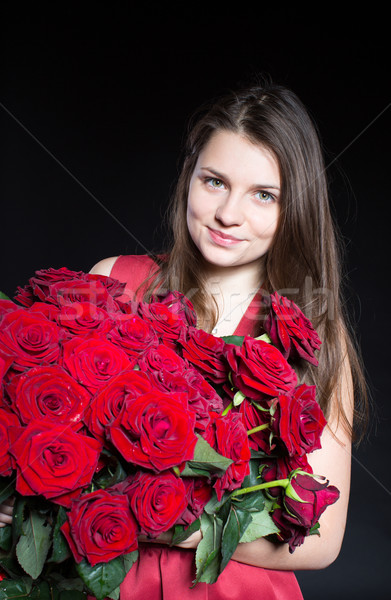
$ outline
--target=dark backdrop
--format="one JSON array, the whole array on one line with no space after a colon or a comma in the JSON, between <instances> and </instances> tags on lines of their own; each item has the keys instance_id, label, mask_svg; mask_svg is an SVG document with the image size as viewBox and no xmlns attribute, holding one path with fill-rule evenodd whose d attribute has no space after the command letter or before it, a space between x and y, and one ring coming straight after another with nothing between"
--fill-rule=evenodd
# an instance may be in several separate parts
<instances>
[{"instance_id":1,"label":"dark backdrop","mask_svg":"<svg viewBox=\"0 0 391 600\"><path fill-rule=\"evenodd\" d=\"M296 10L224 6L149 4L141 11L132 3L83 4L61 3L61 8L27 8L15 2L1 7L0 141L2 270L0 289L10 295L38 269L63 266L86 271L102 257L159 249L163 236L161 218L175 180L186 118L202 101L263 71L297 91L318 123L326 154L334 211L347 248L348 301L362 347L377 415L367 441L354 451L351 500L345 540L338 560L324 571L297 573L306 600L337 599L390 598L390 510L391 488L389 437L390 417L388 352L390 335L387 301L389 294L389 145L390 115L389 58L385 15L344 17L317 4L318 17Z\"/></svg>"}]
</instances>

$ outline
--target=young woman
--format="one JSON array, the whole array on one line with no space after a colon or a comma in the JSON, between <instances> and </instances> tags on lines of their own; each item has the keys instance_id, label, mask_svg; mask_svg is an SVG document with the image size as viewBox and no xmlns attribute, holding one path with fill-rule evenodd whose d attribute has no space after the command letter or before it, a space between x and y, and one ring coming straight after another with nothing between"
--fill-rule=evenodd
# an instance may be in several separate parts
<instances>
[{"instance_id":1,"label":"young woman","mask_svg":"<svg viewBox=\"0 0 391 600\"><path fill-rule=\"evenodd\" d=\"M320 521L321 536L311 536L291 555L286 544L276 545L263 538L240 546L215 585L199 584L192 590L194 551L202 537L200 531L176 548L167 546L169 535L143 546L138 564L130 572L121 589L121 600L143 598L299 598L301 594L292 571L298 569L321 569L336 559L342 545L348 506L353 420L362 418L363 412L358 406L359 398L365 398L365 385L359 360L342 312L340 285L339 249L329 207L324 161L316 129L303 105L294 93L278 85L266 83L228 94L201 108L191 121L182 168L171 207L172 241L168 250L161 257L123 256L105 259L93 267L92 272L112 276L127 282L129 294L148 294L157 289L176 289L187 295L196 309L200 327L221 336L235 333L257 335L263 331L258 290L276 291L292 299L312 321L322 341L318 367L301 373L302 380L317 385L320 404L329 422L322 436L322 448L308 455L314 473L324 474L340 491L340 499L323 514ZM353 400L355 386L358 392L355 406Z\"/></svg>"},{"instance_id":2,"label":"young woman","mask_svg":"<svg viewBox=\"0 0 391 600\"><path fill-rule=\"evenodd\" d=\"M199 326L215 335L244 334L257 335L262 332L262 314L260 294L276 291L292 299L312 321L322 341L318 368L309 367L299 375L302 381L316 384L320 403L329 423L322 436L322 448L308 455L313 472L325 475L340 491L340 499L324 512L320 521L321 536L311 536L290 555L287 544L275 544L263 538L240 545L215 585L198 584L191 590L194 573L194 551L202 536L198 531L177 547L169 547L170 535L165 535L152 542L140 540L140 557L121 586L121 600L258 598L266 600L302 597L293 571L297 569L321 569L333 562L339 553L344 533L348 505L353 421L364 413L353 400L355 386L363 399L365 387L360 362L349 333L342 310L338 245L329 208L324 162L316 129L305 108L295 94L283 87L268 82L228 94L201 108L191 121L181 172L171 206L172 242L161 256L123 256L103 259L90 271L127 281L127 295L147 298L155 290L179 290L190 298L198 315ZM0 508L0 519L9 522L11 507L4 505Z\"/></svg>"}]
</instances>

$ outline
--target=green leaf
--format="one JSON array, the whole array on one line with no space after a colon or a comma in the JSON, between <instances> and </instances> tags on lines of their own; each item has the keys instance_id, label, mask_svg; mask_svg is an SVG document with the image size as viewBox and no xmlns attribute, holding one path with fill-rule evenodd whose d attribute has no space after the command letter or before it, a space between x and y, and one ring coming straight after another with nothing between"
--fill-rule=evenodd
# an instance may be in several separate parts
<instances>
[{"instance_id":1,"label":"green leaf","mask_svg":"<svg viewBox=\"0 0 391 600\"><path fill-rule=\"evenodd\" d=\"M78 591L83 592L85 589L84 582L79 577L73 578L66 578L57 573L50 573L48 580L52 588L54 588L60 591Z\"/></svg>"},{"instance_id":2,"label":"green leaf","mask_svg":"<svg viewBox=\"0 0 391 600\"><path fill-rule=\"evenodd\" d=\"M221 557L221 544L223 525L222 521L215 515L210 516L205 513L201 514L201 523L202 539L197 548L195 558L197 571L194 585L198 582L214 583L218 579Z\"/></svg>"},{"instance_id":3,"label":"green leaf","mask_svg":"<svg viewBox=\"0 0 391 600\"><path fill-rule=\"evenodd\" d=\"M122 556L122 557L126 575L127 574L133 565L138 559L139 555L139 551L135 549L135 551L129 553Z\"/></svg>"},{"instance_id":4,"label":"green leaf","mask_svg":"<svg viewBox=\"0 0 391 600\"><path fill-rule=\"evenodd\" d=\"M124 564L122 557L118 557L106 563L99 563L92 567L84 558L76 567L77 571L80 576L93 595L95 596L97 600L102 600L117 588L122 582L126 574Z\"/></svg>"},{"instance_id":5,"label":"green leaf","mask_svg":"<svg viewBox=\"0 0 391 600\"><path fill-rule=\"evenodd\" d=\"M178 525L175 527L173 537L170 545L175 545L180 543L187 539L190 535L200 529L200 521L201 520L197 519L190 525L186 529L186 527L182 525Z\"/></svg>"},{"instance_id":6,"label":"green leaf","mask_svg":"<svg viewBox=\"0 0 391 600\"><path fill-rule=\"evenodd\" d=\"M12 477L0 477L0 503L1 503L8 498L14 494L15 490L15 479Z\"/></svg>"},{"instance_id":7,"label":"green leaf","mask_svg":"<svg viewBox=\"0 0 391 600\"><path fill-rule=\"evenodd\" d=\"M280 532L278 528L272 519L267 509L265 509L262 511L253 513L249 513L251 517L251 521L242 535L240 539L240 543L246 542L250 542L262 537L276 533Z\"/></svg>"},{"instance_id":8,"label":"green leaf","mask_svg":"<svg viewBox=\"0 0 391 600\"><path fill-rule=\"evenodd\" d=\"M244 479L241 486L243 488L251 487L259 484L260 483L259 478L259 461L256 459L252 458L249 463L250 473Z\"/></svg>"},{"instance_id":9,"label":"green leaf","mask_svg":"<svg viewBox=\"0 0 391 600\"><path fill-rule=\"evenodd\" d=\"M16 500L14 506L12 524L13 540L15 544L23 533L23 524L25 516L25 510L27 502L26 498L22 496L17 495Z\"/></svg>"},{"instance_id":10,"label":"green leaf","mask_svg":"<svg viewBox=\"0 0 391 600\"><path fill-rule=\"evenodd\" d=\"M107 597L113 600L119 600L120 596L120 587L117 587L116 589L111 592Z\"/></svg>"},{"instance_id":11,"label":"green leaf","mask_svg":"<svg viewBox=\"0 0 391 600\"><path fill-rule=\"evenodd\" d=\"M203 562L198 565L198 573L196 579L193 583L203 582L211 584L216 582L220 573L220 569L221 553L219 548L216 548L208 554Z\"/></svg>"},{"instance_id":12,"label":"green leaf","mask_svg":"<svg viewBox=\"0 0 391 600\"><path fill-rule=\"evenodd\" d=\"M215 489L211 498L204 508L204 512L210 515L216 514L221 508L225 503L230 502L231 498L231 493L226 491L220 501L219 499L218 501L216 491L215 493Z\"/></svg>"},{"instance_id":13,"label":"green leaf","mask_svg":"<svg viewBox=\"0 0 391 600\"><path fill-rule=\"evenodd\" d=\"M202 468L196 467L191 464L189 463L190 462L186 463L185 467L181 472L181 477L209 477L210 475L210 471L206 468Z\"/></svg>"},{"instance_id":14,"label":"green leaf","mask_svg":"<svg viewBox=\"0 0 391 600\"><path fill-rule=\"evenodd\" d=\"M0 565L3 570L7 573L9 577L15 580L23 579L26 575L22 568L20 566L16 558L12 552L7 555L0 555Z\"/></svg>"},{"instance_id":15,"label":"green leaf","mask_svg":"<svg viewBox=\"0 0 391 600\"><path fill-rule=\"evenodd\" d=\"M221 545L222 557L220 565L220 574L228 563L237 547L237 546L242 535L251 521L251 514L246 511L237 510L234 505L232 506L227 520L224 526Z\"/></svg>"},{"instance_id":16,"label":"green leaf","mask_svg":"<svg viewBox=\"0 0 391 600\"><path fill-rule=\"evenodd\" d=\"M5 551L7 552L11 549L12 543L12 527L10 524L0 528L0 548Z\"/></svg>"},{"instance_id":17,"label":"green leaf","mask_svg":"<svg viewBox=\"0 0 391 600\"><path fill-rule=\"evenodd\" d=\"M240 510L245 510L251 512L258 512L263 510L265 506L265 497L261 489L247 494L240 495L233 498L232 501Z\"/></svg>"},{"instance_id":18,"label":"green leaf","mask_svg":"<svg viewBox=\"0 0 391 600\"><path fill-rule=\"evenodd\" d=\"M83 592L76 590L65 590L59 593L59 600L86 600L86 594Z\"/></svg>"},{"instance_id":19,"label":"green leaf","mask_svg":"<svg viewBox=\"0 0 391 600\"><path fill-rule=\"evenodd\" d=\"M0 299L7 300L11 300L6 294L0 291Z\"/></svg>"},{"instance_id":20,"label":"green leaf","mask_svg":"<svg viewBox=\"0 0 391 600\"><path fill-rule=\"evenodd\" d=\"M126 478L127 474L122 465L120 461L114 456L109 456L112 464L102 470L98 476L94 478L94 483L102 489L113 486Z\"/></svg>"},{"instance_id":21,"label":"green leaf","mask_svg":"<svg viewBox=\"0 0 391 600\"><path fill-rule=\"evenodd\" d=\"M16 546L16 555L20 564L24 571L34 579L40 575L50 546L51 527L47 525L45 519L32 510L23 525L23 532Z\"/></svg>"},{"instance_id":22,"label":"green leaf","mask_svg":"<svg viewBox=\"0 0 391 600\"><path fill-rule=\"evenodd\" d=\"M70 551L69 546L63 534L60 529L67 519L67 514L64 508L60 507L58 512L56 521L55 526L53 530L53 545L52 554L47 562L51 562L60 563L67 559L70 555Z\"/></svg>"},{"instance_id":23,"label":"green leaf","mask_svg":"<svg viewBox=\"0 0 391 600\"><path fill-rule=\"evenodd\" d=\"M26 578L4 580L0 582L0 600L7 600L11 598L22 598L27 597L31 589L32 585L32 580L26 577Z\"/></svg>"},{"instance_id":24,"label":"green leaf","mask_svg":"<svg viewBox=\"0 0 391 600\"><path fill-rule=\"evenodd\" d=\"M223 475L233 461L230 459L217 453L201 436L197 436L198 438L194 453L194 458L188 462L189 469L198 469L211 473ZM185 476L183 471L181 476Z\"/></svg>"},{"instance_id":25,"label":"green leaf","mask_svg":"<svg viewBox=\"0 0 391 600\"><path fill-rule=\"evenodd\" d=\"M231 344L239 346L242 346L244 338L244 336L240 336L232 335L230 336L222 336L221 340L222 338L226 344Z\"/></svg>"},{"instance_id":26,"label":"green leaf","mask_svg":"<svg viewBox=\"0 0 391 600\"><path fill-rule=\"evenodd\" d=\"M59 595L56 590L51 590L49 585L46 581L42 581L36 584L35 584L31 592L28 597L34 600L59 600Z\"/></svg>"}]
</instances>

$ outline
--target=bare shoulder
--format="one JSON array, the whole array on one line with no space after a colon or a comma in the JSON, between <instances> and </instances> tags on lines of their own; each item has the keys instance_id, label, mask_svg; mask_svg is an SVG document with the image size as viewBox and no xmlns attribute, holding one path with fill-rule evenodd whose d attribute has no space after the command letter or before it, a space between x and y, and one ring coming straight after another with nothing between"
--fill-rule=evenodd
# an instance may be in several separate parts
<instances>
[{"instance_id":1,"label":"bare shoulder","mask_svg":"<svg viewBox=\"0 0 391 600\"><path fill-rule=\"evenodd\" d=\"M111 257L107 258L101 260L92 267L90 271L91 274L97 274L99 275L110 276L110 275L112 268L118 257L116 255L115 257Z\"/></svg>"}]
</instances>

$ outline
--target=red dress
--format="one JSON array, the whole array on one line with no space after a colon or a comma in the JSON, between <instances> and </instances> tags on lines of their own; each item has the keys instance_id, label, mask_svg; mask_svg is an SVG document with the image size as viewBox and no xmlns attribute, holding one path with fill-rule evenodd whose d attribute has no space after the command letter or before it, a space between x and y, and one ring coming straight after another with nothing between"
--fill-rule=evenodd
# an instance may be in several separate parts
<instances>
[{"instance_id":1,"label":"red dress","mask_svg":"<svg viewBox=\"0 0 391 600\"><path fill-rule=\"evenodd\" d=\"M265 569L230 560L215 584L198 583L194 588L190 588L195 578L195 563L194 550L178 548L171 548L166 545L152 544L140 544L138 559L129 572L120 588L120 600L278 600L304 600L293 572ZM123 300L141 297L142 289L135 294L139 285L157 266L148 256L129 256L123 255L118 258L113 267L110 276L127 283ZM256 295L235 331L236 335L252 334L256 325L256 316L260 297Z\"/></svg>"}]
</instances>

